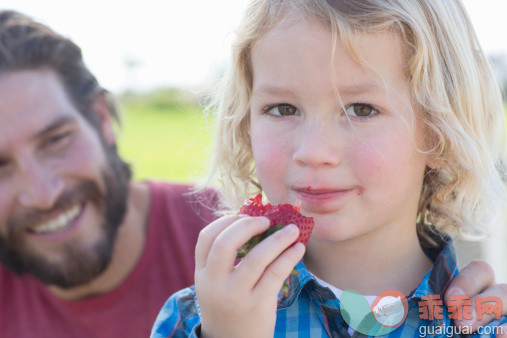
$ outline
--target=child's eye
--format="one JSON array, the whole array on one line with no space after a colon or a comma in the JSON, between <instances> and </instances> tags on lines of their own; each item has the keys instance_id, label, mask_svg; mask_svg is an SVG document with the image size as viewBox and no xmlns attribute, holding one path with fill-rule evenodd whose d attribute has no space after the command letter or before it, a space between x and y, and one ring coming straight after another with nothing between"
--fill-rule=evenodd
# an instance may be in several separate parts
<instances>
[{"instance_id":1,"label":"child's eye","mask_svg":"<svg viewBox=\"0 0 507 338\"><path fill-rule=\"evenodd\" d=\"M345 110L345 112L348 116L353 117L370 117L378 113L378 111L372 106L368 104L355 103L357 104L352 104L348 106Z\"/></svg>"},{"instance_id":2,"label":"child's eye","mask_svg":"<svg viewBox=\"0 0 507 338\"><path fill-rule=\"evenodd\" d=\"M280 105L271 106L266 108L266 112L271 115L274 116L289 116L296 115L298 112L297 108L289 104L278 104Z\"/></svg>"}]
</instances>

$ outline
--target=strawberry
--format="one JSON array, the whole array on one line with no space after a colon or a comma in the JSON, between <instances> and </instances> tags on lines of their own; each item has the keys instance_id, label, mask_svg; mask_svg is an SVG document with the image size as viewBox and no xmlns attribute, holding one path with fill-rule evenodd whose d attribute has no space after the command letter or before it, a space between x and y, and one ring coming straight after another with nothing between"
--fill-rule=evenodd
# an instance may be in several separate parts
<instances>
[{"instance_id":1,"label":"strawberry","mask_svg":"<svg viewBox=\"0 0 507 338\"><path fill-rule=\"evenodd\" d=\"M304 216L300 213L301 207L299 201L294 205L288 204L278 204L274 205L269 203L265 205L262 204L262 195L258 194L256 197L246 200L240 209L239 214L244 214L252 216L264 216L271 220L270 227L263 233L253 237L243 246L241 251L238 255L238 259L242 257L249 251L259 242L268 236L282 228L284 225L293 224L297 225L300 231L299 237L296 241L307 245L309 239L314 226L314 222L313 218Z\"/></svg>"},{"instance_id":2,"label":"strawberry","mask_svg":"<svg viewBox=\"0 0 507 338\"><path fill-rule=\"evenodd\" d=\"M279 225L284 225L293 224L297 225L300 231L298 239L295 241L303 243L306 246L308 242L314 226L314 221L312 217L307 217L302 215L295 206L288 204L282 204L272 205L268 204L265 212L263 216L267 217L271 221L270 228Z\"/></svg>"},{"instance_id":3,"label":"strawberry","mask_svg":"<svg viewBox=\"0 0 507 338\"><path fill-rule=\"evenodd\" d=\"M300 200L295 205L287 204L279 204L273 205L269 203L262 205L262 195L258 194L256 197L246 200L240 209L239 214L244 214L252 216L266 216L270 221L270 226L266 231L259 235L254 236L246 243L242 247L240 251L237 255L237 258L242 258L256 245L265 238L289 224L293 224L297 225L300 231L299 236L296 242L301 242L306 246L308 242L314 226L314 222L313 218L304 216L300 213L301 209ZM282 284L282 294L287 296L290 290L289 278ZM296 275L299 273L294 269L290 275Z\"/></svg>"},{"instance_id":4,"label":"strawberry","mask_svg":"<svg viewBox=\"0 0 507 338\"><path fill-rule=\"evenodd\" d=\"M244 214L252 216L260 216L264 215L265 210L265 206L262 203L262 195L259 193L256 197L248 199L242 205L238 214Z\"/></svg>"}]
</instances>

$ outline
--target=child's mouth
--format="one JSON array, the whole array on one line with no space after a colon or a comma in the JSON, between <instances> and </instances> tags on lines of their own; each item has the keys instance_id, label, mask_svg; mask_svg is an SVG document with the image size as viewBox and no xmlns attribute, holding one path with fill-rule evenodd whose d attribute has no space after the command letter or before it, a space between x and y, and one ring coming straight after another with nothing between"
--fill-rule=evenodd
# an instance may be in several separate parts
<instances>
[{"instance_id":1,"label":"child's mouth","mask_svg":"<svg viewBox=\"0 0 507 338\"><path fill-rule=\"evenodd\" d=\"M301 201L303 209L305 209L311 212L322 213L327 213L336 211L344 206L347 203L349 199L362 193L362 189L356 186L333 188L313 188L310 186L303 188L296 188L292 190Z\"/></svg>"}]
</instances>

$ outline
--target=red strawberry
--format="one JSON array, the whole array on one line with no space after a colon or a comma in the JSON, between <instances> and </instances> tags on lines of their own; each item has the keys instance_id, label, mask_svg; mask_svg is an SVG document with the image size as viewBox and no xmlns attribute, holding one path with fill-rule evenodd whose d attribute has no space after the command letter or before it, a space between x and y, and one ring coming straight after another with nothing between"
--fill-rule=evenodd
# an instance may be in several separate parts
<instances>
[{"instance_id":1,"label":"red strawberry","mask_svg":"<svg viewBox=\"0 0 507 338\"><path fill-rule=\"evenodd\" d=\"M273 205L269 203L265 205L262 204L262 195L258 194L256 197L246 200L240 209L239 214L246 214L252 216L264 216L271 220L270 228L260 235L252 237L242 248L242 252L237 257L242 257L256 245L260 241L280 229L284 226L290 224L294 224L298 226L300 233L297 241L307 245L310 236L313 229L314 223L313 218L304 216L300 213L301 207L299 201L295 205L287 204L279 204Z\"/></svg>"},{"instance_id":2,"label":"red strawberry","mask_svg":"<svg viewBox=\"0 0 507 338\"><path fill-rule=\"evenodd\" d=\"M276 205L271 205L265 212L263 216L269 218L271 222L270 226L294 224L297 225L300 231L297 241L302 243L306 246L308 242L314 226L314 221L312 217L307 217L302 215L293 205L287 204L278 204Z\"/></svg>"},{"instance_id":3,"label":"red strawberry","mask_svg":"<svg viewBox=\"0 0 507 338\"><path fill-rule=\"evenodd\" d=\"M242 247L240 252L238 253L237 258L242 258L256 245L266 237L279 230L284 226L289 224L293 224L297 225L300 231L299 237L296 241L307 245L314 226L314 222L313 218L304 216L300 213L301 209L300 200L295 205L285 204L279 204L273 205L269 203L262 205L262 195L258 194L256 197L246 200L240 209L239 214L244 214L252 216L264 216L270 219L270 227L263 233L253 237L246 243ZM290 290L289 281L290 277L283 283L282 290L282 294L287 296ZM294 269L291 275L296 275L299 273Z\"/></svg>"},{"instance_id":4,"label":"red strawberry","mask_svg":"<svg viewBox=\"0 0 507 338\"><path fill-rule=\"evenodd\" d=\"M256 197L248 199L242 205L238 214L244 214L252 216L260 216L264 215L265 208L263 204L262 203L262 195L259 193Z\"/></svg>"}]
</instances>

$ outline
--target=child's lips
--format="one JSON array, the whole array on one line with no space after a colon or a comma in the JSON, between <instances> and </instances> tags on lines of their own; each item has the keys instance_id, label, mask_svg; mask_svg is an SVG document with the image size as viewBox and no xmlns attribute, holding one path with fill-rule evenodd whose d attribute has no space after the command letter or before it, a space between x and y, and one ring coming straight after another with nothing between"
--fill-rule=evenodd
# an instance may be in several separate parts
<instances>
[{"instance_id":1,"label":"child's lips","mask_svg":"<svg viewBox=\"0 0 507 338\"><path fill-rule=\"evenodd\" d=\"M333 188L312 188L309 186L304 188L294 188L293 190L297 196L301 201L303 208L312 212L333 211L338 209L347 202L350 197L360 195L363 190L356 186Z\"/></svg>"}]
</instances>

